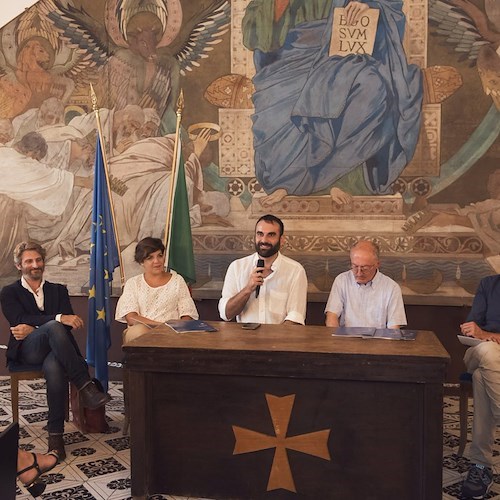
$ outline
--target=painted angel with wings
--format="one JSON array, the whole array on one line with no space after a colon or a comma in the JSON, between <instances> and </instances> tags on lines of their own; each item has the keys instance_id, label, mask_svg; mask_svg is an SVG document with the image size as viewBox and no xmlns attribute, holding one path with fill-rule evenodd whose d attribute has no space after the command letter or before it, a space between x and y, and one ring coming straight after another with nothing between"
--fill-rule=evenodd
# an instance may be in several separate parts
<instances>
[{"instance_id":1,"label":"painted angel with wings","mask_svg":"<svg viewBox=\"0 0 500 500\"><path fill-rule=\"evenodd\" d=\"M230 0L212 0L200 3L197 12L184 22L180 0L107 0L104 13L104 22L100 24L81 7L77 8L67 0L42 0L46 8L46 14L62 37L79 55L77 63L79 67L86 65L88 70L96 72L102 105L116 110L124 108L128 104L136 104L143 108L154 108L163 118L164 132L170 132L175 121L174 106L178 97L180 77L199 64L200 60L207 57L214 45L222 41L222 35L228 30L230 7Z\"/></svg>"},{"instance_id":2,"label":"painted angel with wings","mask_svg":"<svg viewBox=\"0 0 500 500\"><path fill-rule=\"evenodd\" d=\"M0 117L11 119L30 108L37 108L46 99L54 97L66 103L74 90L74 80L66 74L67 68L63 62L68 60L68 52L63 47L52 25L35 5L0 30Z\"/></svg>"},{"instance_id":3,"label":"painted angel with wings","mask_svg":"<svg viewBox=\"0 0 500 500\"><path fill-rule=\"evenodd\" d=\"M430 24L436 27L435 34L446 37L446 43L453 47L455 52L461 54L460 60L467 58L473 65L476 61L484 92L492 98L496 108L500 111L500 2L496 0L484 0L484 11L469 0L429 0L429 16Z\"/></svg>"}]
</instances>

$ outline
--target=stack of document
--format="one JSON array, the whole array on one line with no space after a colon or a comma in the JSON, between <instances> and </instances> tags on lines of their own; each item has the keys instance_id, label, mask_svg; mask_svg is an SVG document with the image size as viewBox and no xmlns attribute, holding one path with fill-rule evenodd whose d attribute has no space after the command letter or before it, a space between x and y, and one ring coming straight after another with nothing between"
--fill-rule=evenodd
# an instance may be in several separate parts
<instances>
[{"instance_id":1,"label":"stack of document","mask_svg":"<svg viewBox=\"0 0 500 500\"><path fill-rule=\"evenodd\" d=\"M380 329L369 327L337 327L332 334L334 336L363 338L371 338L395 340L413 340L416 338L417 330L393 329L386 328L384 329Z\"/></svg>"},{"instance_id":2,"label":"stack of document","mask_svg":"<svg viewBox=\"0 0 500 500\"><path fill-rule=\"evenodd\" d=\"M165 323L166 326L168 326L178 333L197 332L215 332L218 330L206 322L200 320L196 320L170 320Z\"/></svg>"}]
</instances>

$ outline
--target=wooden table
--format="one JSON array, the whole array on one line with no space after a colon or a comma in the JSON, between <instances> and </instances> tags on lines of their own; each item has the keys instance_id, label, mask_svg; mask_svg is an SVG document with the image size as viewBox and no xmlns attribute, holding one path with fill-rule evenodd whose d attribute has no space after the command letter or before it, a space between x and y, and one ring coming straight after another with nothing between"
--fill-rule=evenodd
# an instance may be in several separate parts
<instances>
[{"instance_id":1,"label":"wooden table","mask_svg":"<svg viewBox=\"0 0 500 500\"><path fill-rule=\"evenodd\" d=\"M255 331L242 330L239 324L210 322L220 330L215 333L176 334L166 327L160 332L149 333L124 346L126 365L130 371L130 395L132 494L135 499L156 493L221 499L288 498L335 499L440 499L442 476L442 385L449 356L432 332L420 331L415 342L331 337L332 328L312 326L263 325Z\"/></svg>"}]
</instances>

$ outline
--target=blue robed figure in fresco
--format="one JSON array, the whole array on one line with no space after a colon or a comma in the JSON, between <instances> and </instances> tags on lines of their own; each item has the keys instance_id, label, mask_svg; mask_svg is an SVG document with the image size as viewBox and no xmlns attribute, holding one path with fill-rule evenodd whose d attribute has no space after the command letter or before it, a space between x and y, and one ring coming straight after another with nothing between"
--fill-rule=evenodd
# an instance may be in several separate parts
<instances>
[{"instance_id":1,"label":"blue robed figure in fresco","mask_svg":"<svg viewBox=\"0 0 500 500\"><path fill-rule=\"evenodd\" d=\"M390 186L412 158L419 134L423 91L421 72L417 66L408 64L402 45L405 23L402 1L388 0L353 2L342 0L252 0L247 7L243 23L244 46L254 51L256 74L253 80L255 87L253 124L256 176L268 195L267 203L279 202L286 194L305 195L330 189L335 182L356 170L362 169L365 193L388 193ZM333 11L337 7L345 7L358 16L367 8L376 8L380 11L373 55L329 56Z\"/></svg>"}]
</instances>

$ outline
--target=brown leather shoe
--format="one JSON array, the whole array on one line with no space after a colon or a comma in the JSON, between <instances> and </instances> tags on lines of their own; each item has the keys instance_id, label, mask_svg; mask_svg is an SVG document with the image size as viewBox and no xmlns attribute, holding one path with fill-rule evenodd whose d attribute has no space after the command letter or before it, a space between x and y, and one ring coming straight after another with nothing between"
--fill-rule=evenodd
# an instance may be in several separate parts
<instances>
[{"instance_id":1,"label":"brown leather shoe","mask_svg":"<svg viewBox=\"0 0 500 500\"><path fill-rule=\"evenodd\" d=\"M111 400L111 396L107 393L101 392L96 385L94 381L91 381L86 384L80 389L80 400L83 406L90 409L95 409L105 405L109 401Z\"/></svg>"},{"instance_id":2,"label":"brown leather shoe","mask_svg":"<svg viewBox=\"0 0 500 500\"><path fill-rule=\"evenodd\" d=\"M63 438L63 434L49 434L48 441L48 452L55 451L59 457L59 461L65 460L66 456L64 439Z\"/></svg>"}]
</instances>

